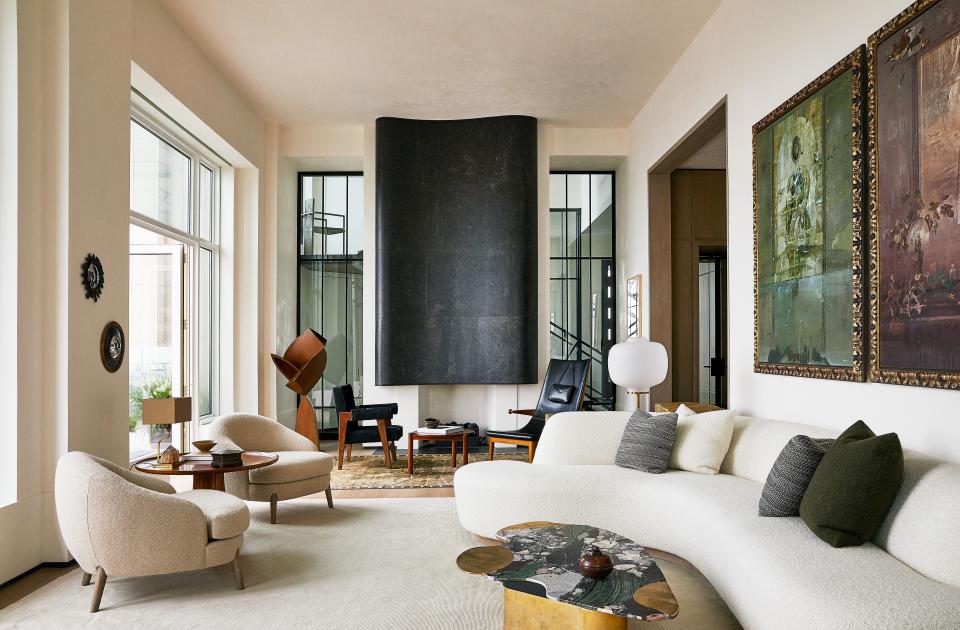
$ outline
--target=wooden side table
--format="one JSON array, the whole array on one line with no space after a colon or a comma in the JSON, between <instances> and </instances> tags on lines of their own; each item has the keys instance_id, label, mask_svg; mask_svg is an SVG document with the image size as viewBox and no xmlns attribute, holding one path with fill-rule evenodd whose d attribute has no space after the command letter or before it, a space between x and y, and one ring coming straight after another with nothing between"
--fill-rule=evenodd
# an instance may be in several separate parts
<instances>
[{"instance_id":1,"label":"wooden side table","mask_svg":"<svg viewBox=\"0 0 960 630\"><path fill-rule=\"evenodd\" d=\"M713 411L722 410L723 408L714 405L701 403L689 402L665 402L663 403L657 403L654 410L658 412L675 412L681 404L685 405L692 411L698 414Z\"/></svg>"},{"instance_id":2,"label":"wooden side table","mask_svg":"<svg viewBox=\"0 0 960 630\"><path fill-rule=\"evenodd\" d=\"M462 453L462 465L468 464L468 444L469 436L473 435L473 430L465 430L457 433L443 435L431 434L422 434L416 431L410 432L408 436L407 466L408 474L413 474L413 449L415 440L444 441L450 442L451 446L451 467L457 468L457 442L461 443Z\"/></svg>"},{"instance_id":3,"label":"wooden side table","mask_svg":"<svg viewBox=\"0 0 960 630\"><path fill-rule=\"evenodd\" d=\"M193 489L209 489L225 491L224 478L224 473L243 471L264 467L274 463L279 459L277 454L251 451L242 453L242 465L230 467L214 467L210 461L203 460L199 461L193 460L182 462L178 468L156 468L154 459L149 459L137 463L134 467L137 471L149 474L162 475L193 475Z\"/></svg>"}]
</instances>

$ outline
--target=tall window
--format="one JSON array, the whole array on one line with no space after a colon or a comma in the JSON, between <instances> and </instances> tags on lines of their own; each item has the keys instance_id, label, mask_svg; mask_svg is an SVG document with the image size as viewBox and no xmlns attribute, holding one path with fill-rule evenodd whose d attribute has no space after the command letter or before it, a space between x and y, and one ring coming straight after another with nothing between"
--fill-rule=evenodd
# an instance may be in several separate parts
<instances>
[{"instance_id":1,"label":"tall window","mask_svg":"<svg viewBox=\"0 0 960 630\"><path fill-rule=\"evenodd\" d=\"M358 403L362 400L363 385L362 380L363 200L363 178L361 173L300 173L298 203L299 222L298 299L298 331L311 327L327 338L328 361L323 377L310 396L318 413L321 439L336 439L337 420L332 398L332 388L337 385L352 384Z\"/></svg>"},{"instance_id":2,"label":"tall window","mask_svg":"<svg viewBox=\"0 0 960 630\"><path fill-rule=\"evenodd\" d=\"M220 179L221 161L174 125L168 124L159 113L135 106L131 117L130 208L130 315L128 348L130 371L130 458L152 452L158 442L171 442L183 451L179 430L142 424L142 399L155 397L192 396L195 421L209 419L218 414L218 354Z\"/></svg>"},{"instance_id":3,"label":"tall window","mask_svg":"<svg viewBox=\"0 0 960 630\"><path fill-rule=\"evenodd\" d=\"M593 361L584 406L595 409L612 408L616 390L607 372L607 354L616 340L615 227L615 195L614 172L557 172L550 175L550 348L552 358L587 359Z\"/></svg>"}]
</instances>

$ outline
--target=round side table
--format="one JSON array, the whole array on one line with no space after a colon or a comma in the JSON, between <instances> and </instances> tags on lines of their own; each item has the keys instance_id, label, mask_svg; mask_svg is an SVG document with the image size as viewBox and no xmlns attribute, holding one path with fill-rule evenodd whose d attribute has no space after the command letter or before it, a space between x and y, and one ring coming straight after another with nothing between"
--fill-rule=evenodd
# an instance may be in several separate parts
<instances>
[{"instance_id":1,"label":"round side table","mask_svg":"<svg viewBox=\"0 0 960 630\"><path fill-rule=\"evenodd\" d=\"M264 467L274 463L279 459L277 454L251 451L242 453L242 465L229 467L214 467L210 461L187 461L174 468L155 468L155 459L149 459L137 463L133 466L137 471L149 474L162 475L193 475L193 489L209 489L225 491L224 478L224 473L243 471Z\"/></svg>"}]
</instances>

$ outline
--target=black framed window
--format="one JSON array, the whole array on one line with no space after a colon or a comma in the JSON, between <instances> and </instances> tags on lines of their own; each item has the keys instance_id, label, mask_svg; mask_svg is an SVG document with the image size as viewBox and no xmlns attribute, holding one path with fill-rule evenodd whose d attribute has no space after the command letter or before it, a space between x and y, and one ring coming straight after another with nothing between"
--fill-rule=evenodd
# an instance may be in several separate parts
<instances>
[{"instance_id":1,"label":"black framed window","mask_svg":"<svg viewBox=\"0 0 960 630\"><path fill-rule=\"evenodd\" d=\"M362 335L363 319L363 175L359 172L300 172L298 176L298 331L313 327L327 339L328 362L324 375L310 395L317 412L321 439L337 439L337 419L332 397L332 388L337 385L351 383L359 405L363 395Z\"/></svg>"},{"instance_id":2,"label":"black framed window","mask_svg":"<svg viewBox=\"0 0 960 630\"><path fill-rule=\"evenodd\" d=\"M615 214L615 176L613 172L589 172L557 171L550 174L550 349L552 358L590 359L592 363L585 404L588 409L612 409L615 401L615 387L609 377L607 363L608 350L616 343Z\"/></svg>"}]
</instances>

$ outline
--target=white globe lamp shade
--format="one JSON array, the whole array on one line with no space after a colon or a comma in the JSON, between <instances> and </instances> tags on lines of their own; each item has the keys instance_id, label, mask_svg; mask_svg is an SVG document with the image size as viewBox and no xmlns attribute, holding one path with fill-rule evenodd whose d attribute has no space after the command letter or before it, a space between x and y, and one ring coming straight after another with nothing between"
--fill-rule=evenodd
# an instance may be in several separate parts
<instances>
[{"instance_id":1,"label":"white globe lamp shade","mask_svg":"<svg viewBox=\"0 0 960 630\"><path fill-rule=\"evenodd\" d=\"M610 349L607 360L609 375L613 382L631 392L641 393L648 392L650 388L663 382L667 375L668 359L665 347L661 344L642 337L633 337L624 342L617 343Z\"/></svg>"}]
</instances>

